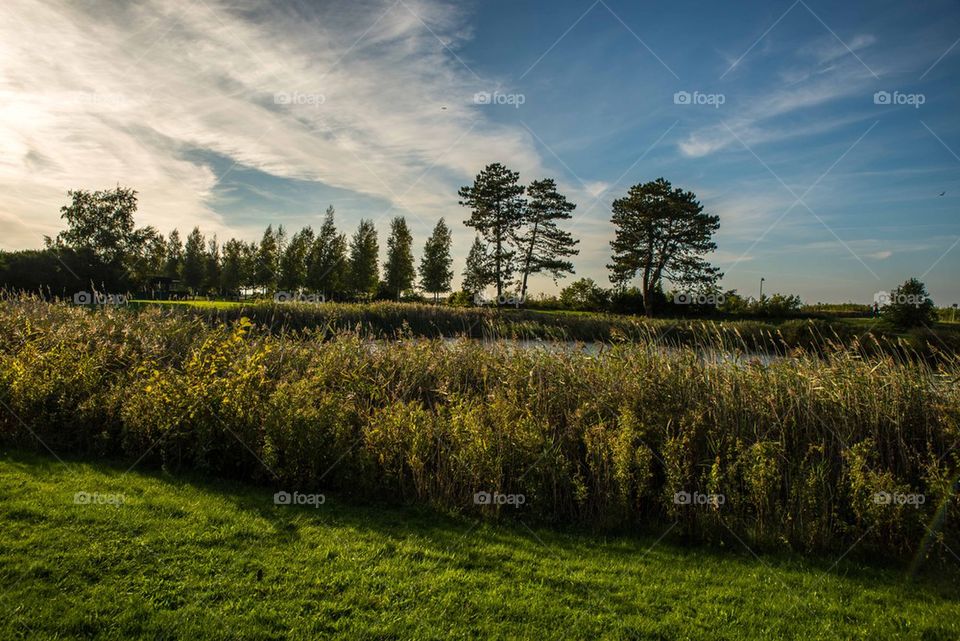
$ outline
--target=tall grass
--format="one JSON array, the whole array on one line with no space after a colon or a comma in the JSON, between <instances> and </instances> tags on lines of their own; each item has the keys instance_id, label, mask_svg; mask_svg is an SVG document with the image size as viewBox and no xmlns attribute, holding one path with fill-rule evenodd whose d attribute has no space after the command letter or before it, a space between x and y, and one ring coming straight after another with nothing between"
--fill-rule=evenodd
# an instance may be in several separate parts
<instances>
[{"instance_id":1,"label":"tall grass","mask_svg":"<svg viewBox=\"0 0 960 641\"><path fill-rule=\"evenodd\" d=\"M767 365L705 358L699 348L676 346L666 350L656 337L615 345L598 354L575 350L520 349L507 343L413 338L409 334L388 342L372 341L360 333L315 329L270 332L245 320L229 323L157 310L87 310L23 299L0 306L0 439L6 443L64 452L123 457L140 464L206 470L213 474L255 479L289 491L336 490L363 498L415 501L492 516L500 510L554 522L587 524L599 528L630 528L670 522L691 538L810 549L843 549L854 542L896 554L959 548L957 482L960 460L960 361L948 356L933 364L916 359L872 355L835 345L812 353L798 350ZM523 508L477 506L475 492L524 495ZM723 502L685 505L675 501L681 493L723 495ZM924 495L920 506L900 499L878 503L877 496Z\"/></svg>"},{"instance_id":2,"label":"tall grass","mask_svg":"<svg viewBox=\"0 0 960 641\"><path fill-rule=\"evenodd\" d=\"M278 333L301 330L321 331L330 337L346 330L383 338L394 338L400 335L428 337L467 337L493 340L500 339L611 342L635 341L640 342L658 341L665 345L686 345L724 350L734 349L783 355L796 348L811 350L832 349L835 345L851 346L862 353L886 353L906 357L939 358L943 353L960 355L960 332L924 328L907 333L896 332L878 320L863 326L821 319L795 319L783 321L650 319L614 314L590 313L552 313L530 309L458 307L409 303L381 302L366 304L344 303L272 303L263 301L231 306L180 304L166 307L166 313L196 315L214 324L247 318L257 325ZM132 309L153 308L154 304L138 303Z\"/></svg>"}]
</instances>

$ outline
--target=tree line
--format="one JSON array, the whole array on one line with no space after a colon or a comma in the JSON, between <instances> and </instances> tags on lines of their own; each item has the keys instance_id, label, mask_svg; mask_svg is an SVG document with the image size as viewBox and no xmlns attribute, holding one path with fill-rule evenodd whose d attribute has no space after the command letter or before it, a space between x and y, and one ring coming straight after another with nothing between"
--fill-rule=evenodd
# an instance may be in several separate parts
<instances>
[{"instance_id":1,"label":"tree line","mask_svg":"<svg viewBox=\"0 0 960 641\"><path fill-rule=\"evenodd\" d=\"M109 191L69 191L70 203L60 209L67 228L53 238L45 238L45 249L0 253L0 285L9 289L46 290L59 295L87 286L109 291L145 292L158 283L176 281L180 289L192 295L235 297L242 293L313 292L333 300L405 299L421 291L437 298L452 289L451 231L443 218L437 222L423 248L419 264L413 259L414 240L403 216L391 219L385 261L381 270L377 231L372 220L362 219L350 238L336 228L334 207L328 207L319 230L307 226L290 235L283 226L268 226L257 243L234 238L221 242L195 228L183 239L177 229L164 236L154 227L137 228L134 221L138 192L119 186ZM469 296L493 286L498 297L510 294L526 299L531 275L546 274L556 282L575 271L571 259L579 254L579 240L561 227L577 209L549 177L521 185L519 173L495 162L478 173L472 184L459 188L459 204L470 212L464 224L476 233L463 271L462 290ZM631 280L638 279L646 313L651 314L663 279L701 291L714 289L722 274L703 257L717 248L712 238L719 226L718 216L707 214L693 193L676 188L663 178L634 187L613 202L614 241L610 277L616 291L626 291Z\"/></svg>"}]
</instances>

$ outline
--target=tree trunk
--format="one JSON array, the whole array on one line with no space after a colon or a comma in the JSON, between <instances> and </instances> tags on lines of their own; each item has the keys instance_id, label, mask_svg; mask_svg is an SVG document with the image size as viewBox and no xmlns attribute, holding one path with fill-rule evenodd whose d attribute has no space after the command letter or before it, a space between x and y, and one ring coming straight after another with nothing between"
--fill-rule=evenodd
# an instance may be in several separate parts
<instances>
[{"instance_id":1,"label":"tree trunk","mask_svg":"<svg viewBox=\"0 0 960 641\"><path fill-rule=\"evenodd\" d=\"M534 226L530 244L525 258L524 271L521 292L521 300L525 300L525 296L527 289L527 283L532 255L539 223L537 222Z\"/></svg>"}]
</instances>

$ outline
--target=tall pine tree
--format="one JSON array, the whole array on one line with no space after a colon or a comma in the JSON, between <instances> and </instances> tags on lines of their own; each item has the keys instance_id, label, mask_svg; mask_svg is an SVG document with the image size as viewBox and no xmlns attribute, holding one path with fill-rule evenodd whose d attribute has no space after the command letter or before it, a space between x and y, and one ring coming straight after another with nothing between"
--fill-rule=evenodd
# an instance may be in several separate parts
<instances>
[{"instance_id":1,"label":"tall pine tree","mask_svg":"<svg viewBox=\"0 0 960 641\"><path fill-rule=\"evenodd\" d=\"M477 230L489 246L493 280L499 297L511 279L516 266L515 234L522 223L522 219L525 203L523 198L524 187L518 183L519 175L498 163L487 165L476 177L472 186L464 186L459 190L460 204L471 208L471 216L464 224Z\"/></svg>"},{"instance_id":2,"label":"tall pine tree","mask_svg":"<svg viewBox=\"0 0 960 641\"><path fill-rule=\"evenodd\" d=\"M552 276L555 282L565 273L574 273L573 264L565 258L579 254L574 247L580 241L573 239L571 234L558 228L557 221L571 219L571 213L577 206L568 201L565 196L557 192L553 178L533 182L527 188L528 201L522 216L522 226L515 237L522 254L519 262L522 275L521 294L522 299L526 296L528 278L530 274L546 272Z\"/></svg>"}]
</instances>

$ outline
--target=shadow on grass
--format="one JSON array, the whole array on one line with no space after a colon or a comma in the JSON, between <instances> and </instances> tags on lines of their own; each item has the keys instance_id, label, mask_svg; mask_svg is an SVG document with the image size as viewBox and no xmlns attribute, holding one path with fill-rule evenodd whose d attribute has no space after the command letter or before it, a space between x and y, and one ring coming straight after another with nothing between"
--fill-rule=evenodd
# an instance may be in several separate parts
<instances>
[{"instance_id":1,"label":"shadow on grass","mask_svg":"<svg viewBox=\"0 0 960 641\"><path fill-rule=\"evenodd\" d=\"M854 550L840 551L835 555L803 555L794 552L753 550L742 543L721 546L686 542L674 534L670 523L653 524L644 530L600 534L573 528L548 527L525 523L522 516L486 520L416 504L345 500L330 493L322 510L307 506L276 506L270 489L240 481L204 476L194 473L171 473L154 469L130 469L130 463L73 458L58 460L19 450L4 450L0 456L0 465L10 467L28 477L54 482L72 474L100 474L115 482L128 475L214 496L238 511L256 516L270 525L270 535L278 542L289 543L299 541L304 528L332 526L373 533L385 540L384 547L394 550L414 537L429 544L431 556L466 554L464 560L450 559L463 569L500 570L500 562L512 555L562 563L576 562L589 554L600 554L622 563L681 563L695 553L701 565L726 566L725 571L740 574L756 571L769 571L801 582L815 574L817 581L840 580L853 588L911 587L947 600L960 600L960 563L943 563L930 558L915 576L908 576L909 561L859 554ZM186 517L187 511L157 507L167 518ZM480 552L475 547L481 539L487 549ZM489 548L510 550L501 555Z\"/></svg>"}]
</instances>

